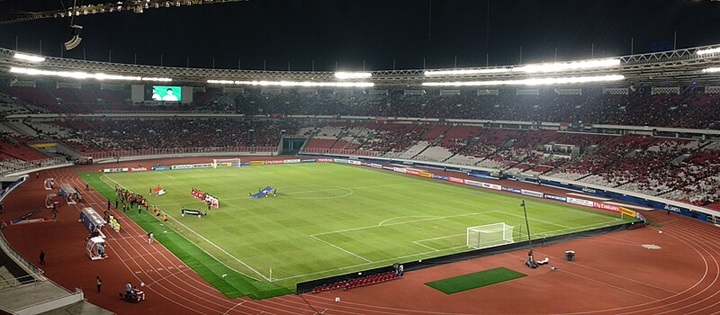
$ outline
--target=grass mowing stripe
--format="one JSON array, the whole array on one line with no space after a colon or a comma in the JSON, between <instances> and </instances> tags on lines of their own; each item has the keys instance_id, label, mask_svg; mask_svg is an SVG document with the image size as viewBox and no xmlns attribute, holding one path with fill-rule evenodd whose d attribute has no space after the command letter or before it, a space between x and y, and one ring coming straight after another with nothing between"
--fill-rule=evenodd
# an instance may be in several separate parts
<instances>
[{"instance_id":1,"label":"grass mowing stripe","mask_svg":"<svg viewBox=\"0 0 720 315\"><path fill-rule=\"evenodd\" d=\"M427 283L425 284L446 294L451 294L490 285L515 279L527 276L526 275L503 267L500 267L484 271L445 279Z\"/></svg>"},{"instance_id":2,"label":"grass mowing stripe","mask_svg":"<svg viewBox=\"0 0 720 315\"><path fill-rule=\"evenodd\" d=\"M503 222L515 227L518 240L525 224L519 196L505 194L362 167L325 163L312 164L278 165L194 170L171 170L150 172L105 174L109 188L116 182L132 191L144 193L151 187L162 186L168 193L162 196L147 196L149 202L171 217L171 227L202 255L217 259L219 263L206 263L211 276L236 273L214 271L223 265L246 275L264 274L259 282L246 279L250 287L259 288L266 283L293 290L298 282L385 266L394 262L431 258L466 251L466 227ZM566 205L535 200L528 200L533 235L551 236L585 226L610 226L618 222L615 217ZM179 208L204 209L204 205L189 195L192 187L208 192L220 200L220 208L209 210L209 216L201 218L179 216ZM267 186L278 188L278 197L250 199L247 195ZM272 267L272 282L264 280Z\"/></svg>"},{"instance_id":3,"label":"grass mowing stripe","mask_svg":"<svg viewBox=\"0 0 720 315\"><path fill-rule=\"evenodd\" d=\"M255 281L248 277L236 272L220 263L215 259L200 249L189 240L176 233L161 233L156 231L165 230L161 222L147 212L139 214L134 211L128 211L124 213L146 231L155 231L155 239L204 279L229 298L238 298L246 295L256 299L261 299L285 295L293 292L289 289L270 283ZM81 175L82 179L89 183L95 190L109 200L114 200L116 196L113 186L103 180L101 174L90 173Z\"/></svg>"}]
</instances>

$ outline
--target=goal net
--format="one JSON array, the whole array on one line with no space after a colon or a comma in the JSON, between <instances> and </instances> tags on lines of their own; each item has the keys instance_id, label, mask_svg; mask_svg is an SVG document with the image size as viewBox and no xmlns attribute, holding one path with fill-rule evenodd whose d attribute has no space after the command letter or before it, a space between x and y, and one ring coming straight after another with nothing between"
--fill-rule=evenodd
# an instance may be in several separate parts
<instances>
[{"instance_id":1,"label":"goal net","mask_svg":"<svg viewBox=\"0 0 720 315\"><path fill-rule=\"evenodd\" d=\"M240 166L241 162L241 158L230 158L226 159L213 159L213 160L212 164L213 168L224 167L236 167Z\"/></svg>"},{"instance_id":2,"label":"goal net","mask_svg":"<svg viewBox=\"0 0 720 315\"><path fill-rule=\"evenodd\" d=\"M472 227L467 228L467 246L471 248L478 249L513 243L514 241L513 237L514 227L506 224L504 223L498 223Z\"/></svg>"}]
</instances>

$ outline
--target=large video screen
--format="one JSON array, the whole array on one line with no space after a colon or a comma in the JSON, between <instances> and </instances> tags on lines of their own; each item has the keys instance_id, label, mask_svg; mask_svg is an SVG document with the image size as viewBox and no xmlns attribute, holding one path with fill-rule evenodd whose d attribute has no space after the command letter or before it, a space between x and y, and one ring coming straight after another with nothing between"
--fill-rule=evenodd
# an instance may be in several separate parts
<instances>
[{"instance_id":1,"label":"large video screen","mask_svg":"<svg viewBox=\"0 0 720 315\"><path fill-rule=\"evenodd\" d=\"M150 101L163 101L178 102L182 100L182 86L166 86L154 85L152 86L146 86L145 93L145 100Z\"/></svg>"}]
</instances>

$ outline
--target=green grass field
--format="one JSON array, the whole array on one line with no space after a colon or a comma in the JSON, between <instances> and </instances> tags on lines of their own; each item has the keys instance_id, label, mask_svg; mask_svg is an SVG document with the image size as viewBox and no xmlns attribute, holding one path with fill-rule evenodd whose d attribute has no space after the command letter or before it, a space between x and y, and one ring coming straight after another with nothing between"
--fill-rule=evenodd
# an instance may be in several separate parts
<instances>
[{"instance_id":1,"label":"green grass field","mask_svg":"<svg viewBox=\"0 0 720 315\"><path fill-rule=\"evenodd\" d=\"M261 298L291 292L299 282L378 267L469 250L466 245L466 227L504 222L515 227L515 239L519 239L525 223L519 197L367 168L327 163L310 163L231 168L180 170L135 173L83 174L83 178L114 202L114 184L147 196L148 189L159 185L168 192L162 196L151 196L147 199L170 216L171 220L164 225L148 213L127 212L146 230L153 231L161 242L220 290L230 297L245 295ZM619 217L551 202L526 200L532 237L550 236L618 224ZM180 215L181 208L206 210L204 204L193 198L190 193L192 187L206 191L220 200L220 208L211 210L208 217L201 218ZM277 188L278 197L252 199L247 194L266 186Z\"/></svg>"}]
</instances>

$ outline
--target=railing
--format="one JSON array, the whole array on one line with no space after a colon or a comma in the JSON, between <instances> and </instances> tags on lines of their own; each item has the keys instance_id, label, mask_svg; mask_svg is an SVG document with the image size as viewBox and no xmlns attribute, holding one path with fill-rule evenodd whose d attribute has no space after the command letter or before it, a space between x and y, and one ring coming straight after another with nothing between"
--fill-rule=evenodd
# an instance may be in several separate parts
<instances>
[{"instance_id":1,"label":"railing","mask_svg":"<svg viewBox=\"0 0 720 315\"><path fill-rule=\"evenodd\" d=\"M9 244L3 234L0 231L0 249L5 252L8 256L30 274L17 278L20 284L25 284L43 280L46 278L43 275L44 271L38 268L32 264L23 257L14 249ZM15 286L11 284L7 286L9 287ZM4 288L0 285L0 289Z\"/></svg>"},{"instance_id":2,"label":"railing","mask_svg":"<svg viewBox=\"0 0 720 315\"><path fill-rule=\"evenodd\" d=\"M100 159L119 158L133 156L173 155L179 154L220 153L236 152L240 154L267 153L277 152L279 147L273 146L254 147L250 146L230 146L226 147L210 147L188 148L178 147L180 148L160 148L150 149L128 150L119 150L96 152L86 153L94 159Z\"/></svg>"},{"instance_id":3,"label":"railing","mask_svg":"<svg viewBox=\"0 0 720 315\"><path fill-rule=\"evenodd\" d=\"M2 290L18 286L35 282L40 281L35 276L31 275L24 275L22 276L9 279L4 279L0 280L0 290Z\"/></svg>"},{"instance_id":4,"label":"railing","mask_svg":"<svg viewBox=\"0 0 720 315\"><path fill-rule=\"evenodd\" d=\"M325 154L339 155L360 156L377 157L382 155L382 152L367 150L355 150L339 149L317 148L306 148L302 153Z\"/></svg>"},{"instance_id":5,"label":"railing","mask_svg":"<svg viewBox=\"0 0 720 315\"><path fill-rule=\"evenodd\" d=\"M128 110L97 110L93 111L93 114L115 114L119 115L136 114L173 114L202 115L214 114L219 115L233 115L239 117L246 116L243 114L239 114L233 111L224 111L202 110L176 110L172 109L164 110L155 110L130 109Z\"/></svg>"},{"instance_id":6,"label":"railing","mask_svg":"<svg viewBox=\"0 0 720 315\"><path fill-rule=\"evenodd\" d=\"M0 162L0 175L4 175L37 169L64 164L68 161L63 157L56 157L42 160L28 161L23 161L19 160L11 162Z\"/></svg>"}]
</instances>

